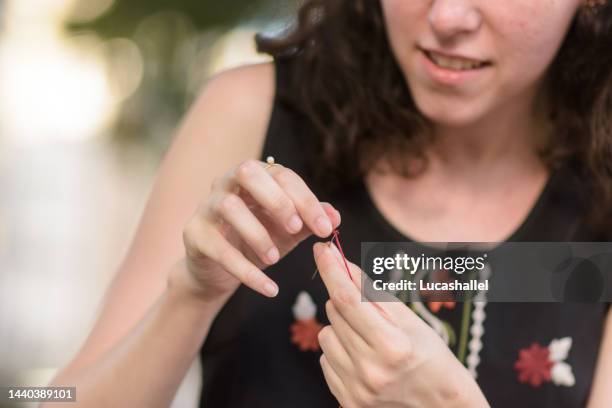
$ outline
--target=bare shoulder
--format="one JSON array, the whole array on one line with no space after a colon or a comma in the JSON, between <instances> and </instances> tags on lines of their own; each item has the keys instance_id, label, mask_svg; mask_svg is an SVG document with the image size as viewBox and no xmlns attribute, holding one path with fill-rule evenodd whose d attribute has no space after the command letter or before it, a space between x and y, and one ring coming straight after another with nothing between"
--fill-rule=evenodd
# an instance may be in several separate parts
<instances>
[{"instance_id":1,"label":"bare shoulder","mask_svg":"<svg viewBox=\"0 0 612 408\"><path fill-rule=\"evenodd\" d=\"M213 96L220 99L220 101L225 102L227 107L236 109L251 108L255 108L259 105L261 105L262 99L267 99L272 100L274 93L274 88L275 68L272 62L258 64L246 65L226 70L212 77L205 88L204 97ZM237 96L241 96L241 98L234 98Z\"/></svg>"},{"instance_id":2,"label":"bare shoulder","mask_svg":"<svg viewBox=\"0 0 612 408\"><path fill-rule=\"evenodd\" d=\"M216 132L209 137L221 136L225 140L235 140L245 148L250 148L252 153L256 153L263 143L273 104L275 89L275 71L273 62L243 66L224 71L211 78L193 107L187 120L193 120L196 126L202 122L196 118L207 119L207 127L214 127Z\"/></svg>"}]
</instances>

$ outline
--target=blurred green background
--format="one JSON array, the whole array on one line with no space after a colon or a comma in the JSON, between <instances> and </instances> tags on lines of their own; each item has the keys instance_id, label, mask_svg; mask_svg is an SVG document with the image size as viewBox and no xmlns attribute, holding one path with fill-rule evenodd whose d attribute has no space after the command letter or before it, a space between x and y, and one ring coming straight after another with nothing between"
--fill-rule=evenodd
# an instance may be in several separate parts
<instances>
[{"instance_id":1,"label":"blurred green background","mask_svg":"<svg viewBox=\"0 0 612 408\"><path fill-rule=\"evenodd\" d=\"M102 303L104 292L126 251L154 181L155 172L182 116L210 77L223 69L270 59L255 52L253 37L256 32L277 33L290 24L299 0L197 0L0 0L0 385L45 386L57 370L71 358L88 334ZM195 407L199 384L199 367L195 363L177 395L174 407Z\"/></svg>"},{"instance_id":2,"label":"blurred green background","mask_svg":"<svg viewBox=\"0 0 612 408\"><path fill-rule=\"evenodd\" d=\"M116 123L117 137L148 137L154 145L164 145L167 140L166 133L168 123L172 124L180 117L203 83L212 73L247 60L256 60L251 47L252 35L255 31L274 32L286 25L295 7L297 0L232 0L226 1L204 0L175 1L161 0L98 0L76 3L67 17L66 28L75 35L92 33L108 45L106 52L108 68L120 93L129 84L121 83L140 79L138 86L126 101Z\"/></svg>"}]
</instances>

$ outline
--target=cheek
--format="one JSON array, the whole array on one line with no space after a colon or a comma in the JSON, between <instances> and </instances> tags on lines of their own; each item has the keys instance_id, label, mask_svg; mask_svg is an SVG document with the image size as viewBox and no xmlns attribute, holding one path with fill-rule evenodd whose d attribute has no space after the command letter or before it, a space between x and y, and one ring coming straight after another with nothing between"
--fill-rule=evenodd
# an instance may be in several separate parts
<instances>
[{"instance_id":1,"label":"cheek","mask_svg":"<svg viewBox=\"0 0 612 408\"><path fill-rule=\"evenodd\" d=\"M428 0L381 0L386 29L391 47L398 59L402 60L402 55L406 53L409 45L413 44L419 30L423 30L419 26L420 22L427 20L422 17L426 16Z\"/></svg>"},{"instance_id":2,"label":"cheek","mask_svg":"<svg viewBox=\"0 0 612 408\"><path fill-rule=\"evenodd\" d=\"M495 43L499 50L500 66L511 87L516 87L517 83L526 85L539 79L544 73L554 58L563 41L568 28L576 12L578 2L574 1L551 0L543 1L519 1L507 3L505 13L498 13L499 21L492 23L492 27L495 32L496 39Z\"/></svg>"}]
</instances>

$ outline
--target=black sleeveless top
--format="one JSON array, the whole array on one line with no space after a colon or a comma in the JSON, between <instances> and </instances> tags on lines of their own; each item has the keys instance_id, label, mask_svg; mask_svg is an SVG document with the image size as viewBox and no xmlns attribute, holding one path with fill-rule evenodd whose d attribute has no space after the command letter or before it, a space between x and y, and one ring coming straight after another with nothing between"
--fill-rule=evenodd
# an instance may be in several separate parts
<instances>
[{"instance_id":1,"label":"black sleeveless top","mask_svg":"<svg viewBox=\"0 0 612 408\"><path fill-rule=\"evenodd\" d=\"M483 307L445 304L437 310L428 308L423 314L438 327L443 327L449 346L473 374L492 407L580 407L585 405L591 388L608 305L599 303L487 303ZM310 237L278 263L265 271L279 284L280 294L269 300L242 285L219 313L201 350L203 381L200 406L210 408L339 407L325 382L319 363L320 351L302 350L292 340L290 328L296 321L292 308L300 292L306 292L316 305L316 320L322 324L328 324L324 308L328 295L320 277L312 279L315 265L312 254L312 245L316 239ZM280 97L287 88L291 72L288 60L276 59L276 96L261 159L271 155L280 163L297 171L321 200L331 202L342 214L341 237L346 257L357 263L360 258L360 242L365 241L411 241L387 221L375 206L363 182L328 195L313 181L302 150L308 147L309 125L306 119L295 112ZM571 172L560 170L552 175L528 217L508 240L515 241L603 241L581 226L583 199L579 181Z\"/></svg>"}]
</instances>

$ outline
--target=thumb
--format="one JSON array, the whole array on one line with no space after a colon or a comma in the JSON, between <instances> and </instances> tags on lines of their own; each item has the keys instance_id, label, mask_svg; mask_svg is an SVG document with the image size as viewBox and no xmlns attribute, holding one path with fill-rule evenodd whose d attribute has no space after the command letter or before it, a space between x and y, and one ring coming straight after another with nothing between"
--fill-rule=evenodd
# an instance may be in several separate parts
<instances>
[{"instance_id":1,"label":"thumb","mask_svg":"<svg viewBox=\"0 0 612 408\"><path fill-rule=\"evenodd\" d=\"M406 321L414 318L419 319L400 299L385 291L375 290L373 282L367 274L357 265L346 259L346 266L344 263L344 258L334 243L330 244L339 262L343 268L348 266L352 280L362 294L362 301L369 302L376 310L392 324L398 327L402 326Z\"/></svg>"}]
</instances>

